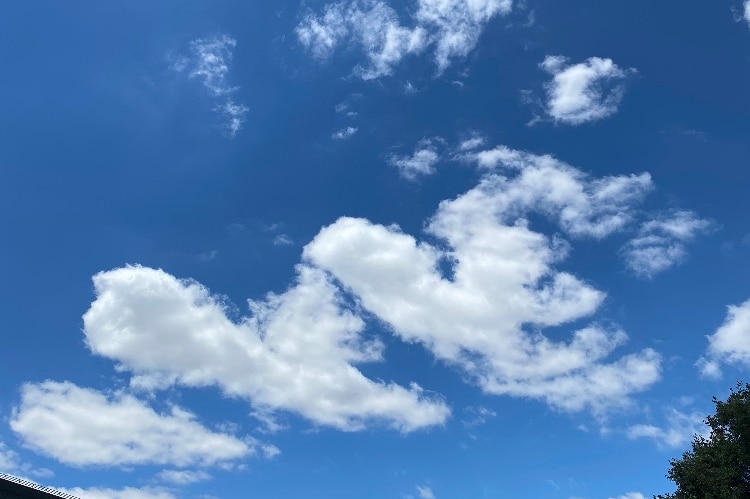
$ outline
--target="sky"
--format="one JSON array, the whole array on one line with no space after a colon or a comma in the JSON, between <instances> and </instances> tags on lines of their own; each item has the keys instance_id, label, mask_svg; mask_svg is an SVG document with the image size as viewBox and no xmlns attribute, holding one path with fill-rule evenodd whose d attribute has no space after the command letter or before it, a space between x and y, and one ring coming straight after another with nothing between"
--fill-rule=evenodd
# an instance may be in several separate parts
<instances>
[{"instance_id":1,"label":"sky","mask_svg":"<svg viewBox=\"0 0 750 499\"><path fill-rule=\"evenodd\" d=\"M669 461L689 448L693 435L707 432L702 420L750 369L750 196L750 99L750 5L737 0L669 2L570 0L313 0L293 2L79 0L6 2L0 16L0 114L0 308L3 360L0 364L0 471L87 499L373 498L416 499L640 499L675 489L665 477Z\"/></svg>"}]
</instances>

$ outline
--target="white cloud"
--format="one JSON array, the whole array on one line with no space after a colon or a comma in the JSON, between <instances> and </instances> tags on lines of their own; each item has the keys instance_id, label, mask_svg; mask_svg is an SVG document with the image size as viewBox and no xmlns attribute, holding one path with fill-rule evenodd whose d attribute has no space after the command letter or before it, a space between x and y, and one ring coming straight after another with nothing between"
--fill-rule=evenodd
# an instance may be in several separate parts
<instances>
[{"instance_id":1,"label":"white cloud","mask_svg":"<svg viewBox=\"0 0 750 499\"><path fill-rule=\"evenodd\" d=\"M210 479L211 475L203 471L183 470L164 470L157 474L158 479L164 482L180 485L185 485L205 481Z\"/></svg>"},{"instance_id":2,"label":"white cloud","mask_svg":"<svg viewBox=\"0 0 750 499\"><path fill-rule=\"evenodd\" d=\"M246 119L249 108L245 105L236 103L230 99L215 108L224 117L225 121L224 126L230 137L234 138L241 129Z\"/></svg>"},{"instance_id":3,"label":"white cloud","mask_svg":"<svg viewBox=\"0 0 750 499\"><path fill-rule=\"evenodd\" d=\"M344 128L335 132L330 137L335 140L345 140L350 138L354 136L358 132L358 128L351 126Z\"/></svg>"},{"instance_id":4,"label":"white cloud","mask_svg":"<svg viewBox=\"0 0 750 499\"><path fill-rule=\"evenodd\" d=\"M6 473L12 476L23 475L21 476L49 477L55 475L51 470L44 468L35 468L30 463L22 461L18 453L8 447L4 442L0 441L0 475ZM31 479L24 478L26 481Z\"/></svg>"},{"instance_id":5,"label":"white cloud","mask_svg":"<svg viewBox=\"0 0 750 499\"><path fill-rule=\"evenodd\" d=\"M435 499L435 496L433 492L430 487L426 486L417 486L416 488L420 499Z\"/></svg>"},{"instance_id":6,"label":"white cloud","mask_svg":"<svg viewBox=\"0 0 750 499\"><path fill-rule=\"evenodd\" d=\"M482 184L489 188L491 184L497 184L493 189L498 192L499 214L510 220L528 211L540 212L557 221L564 230L573 236L603 238L623 229L634 220L634 209L652 189L653 185L649 173L593 178L551 156L540 156L510 149L502 145L493 149L465 154L462 159L475 161L480 168L489 171L500 169L518 174L509 181L505 177L489 176Z\"/></svg>"},{"instance_id":7,"label":"white cloud","mask_svg":"<svg viewBox=\"0 0 750 499\"><path fill-rule=\"evenodd\" d=\"M77 487L75 488L56 488L57 491L74 496L81 499L177 499L174 495L164 490L153 488L134 488L128 487L123 489L95 488L90 488L86 489Z\"/></svg>"},{"instance_id":8,"label":"white cloud","mask_svg":"<svg viewBox=\"0 0 750 499\"><path fill-rule=\"evenodd\" d=\"M391 74L394 68L407 56L422 53L430 47L434 48L434 59L440 73L450 65L452 59L466 56L474 49L485 26L493 17L506 14L511 11L512 0L418 0L416 10L408 12L409 26L402 24L400 14L384 0L348 0L329 4L320 15L308 13L295 30L299 40L316 58L326 58L331 56L338 46L347 41L365 52L369 64L355 68L355 72L365 80Z\"/></svg>"},{"instance_id":9,"label":"white cloud","mask_svg":"<svg viewBox=\"0 0 750 499\"><path fill-rule=\"evenodd\" d=\"M272 242L274 246L289 246L294 245L294 242L288 235L284 234L280 234L276 236L275 236Z\"/></svg>"},{"instance_id":10,"label":"white cloud","mask_svg":"<svg viewBox=\"0 0 750 499\"><path fill-rule=\"evenodd\" d=\"M400 156L393 153L388 159L389 164L399 169L399 173L405 178L413 180L420 176L432 175L435 171L435 165L440 161L440 157L432 140L427 139L420 142L414 152L411 156Z\"/></svg>"},{"instance_id":11,"label":"white cloud","mask_svg":"<svg viewBox=\"0 0 750 499\"><path fill-rule=\"evenodd\" d=\"M743 12L744 18L749 24L750 22L750 0L746 0L744 4L744 10Z\"/></svg>"},{"instance_id":12,"label":"white cloud","mask_svg":"<svg viewBox=\"0 0 750 499\"><path fill-rule=\"evenodd\" d=\"M7 473L14 473L20 469L21 465L18 454L14 451L8 448L4 442L0 441L0 471Z\"/></svg>"},{"instance_id":13,"label":"white cloud","mask_svg":"<svg viewBox=\"0 0 750 499\"><path fill-rule=\"evenodd\" d=\"M605 118L616 112L624 92L624 81L636 70L630 69L621 69L611 59L592 57L581 63L569 64L567 58L560 56L547 56L541 64L542 68L553 76L552 80L545 85L547 99L545 112L556 121L571 125L576 125Z\"/></svg>"},{"instance_id":14,"label":"white cloud","mask_svg":"<svg viewBox=\"0 0 750 499\"><path fill-rule=\"evenodd\" d=\"M168 414L159 414L134 397L119 392L109 397L99 392L79 387L69 382L61 383L49 381L38 384L23 385L20 406L15 409L9 425L22 439L27 447L70 465L79 466L95 465L108 466L153 464L182 466L213 465L241 458L253 452L252 444L227 434L215 433L200 425L192 414L173 406Z\"/></svg>"},{"instance_id":15,"label":"white cloud","mask_svg":"<svg viewBox=\"0 0 750 499\"><path fill-rule=\"evenodd\" d=\"M723 324L716 330L714 334L707 337L709 342L706 358L700 358L697 364L704 376L718 379L721 375L721 363L728 363L746 367L750 367L750 300L739 305L728 307L728 314Z\"/></svg>"},{"instance_id":16,"label":"white cloud","mask_svg":"<svg viewBox=\"0 0 750 499\"><path fill-rule=\"evenodd\" d=\"M581 172L550 157L538 156L497 148L490 163L489 153L473 155L486 168L503 166L507 176L492 171L479 185L454 200L444 201L426 227L429 235L441 241L439 245L422 242L392 226L377 225L363 219L343 218L322 230L304 250L304 260L328 271L359 299L365 308L390 325L396 335L408 342L420 342L438 357L469 372L486 392L540 399L560 409L579 410L588 407L596 411L628 403L630 394L645 389L660 378L660 358L650 348L606 363L606 358L628 338L623 332L593 324L573 332L569 341L554 341L541 334L545 327L559 326L592 315L603 301L605 294L571 274L554 268L567 254L568 244L531 230L524 216L533 210L549 216L572 235L602 237L623 227L630 219L631 208L650 188L650 177L643 175L590 179ZM443 276L439 269L443 262L451 266L451 276Z\"/></svg>"},{"instance_id":17,"label":"white cloud","mask_svg":"<svg viewBox=\"0 0 750 499\"><path fill-rule=\"evenodd\" d=\"M642 424L635 425L628 428L627 432L629 439L648 438L653 439L661 447L679 448L687 446L692 440L695 434L706 436L710 429L704 423L705 415L698 412L693 412L689 414L670 408L667 418L667 427L660 427L652 425Z\"/></svg>"},{"instance_id":18,"label":"white cloud","mask_svg":"<svg viewBox=\"0 0 750 499\"><path fill-rule=\"evenodd\" d=\"M458 147L458 151L463 153L476 150L481 147L485 144L485 139L481 136L477 134L474 134L469 137L461 141Z\"/></svg>"},{"instance_id":19,"label":"white cloud","mask_svg":"<svg viewBox=\"0 0 750 499\"><path fill-rule=\"evenodd\" d=\"M475 407L471 406L466 408L465 412L467 413L467 419L463 420L464 427L468 428L472 428L483 425L490 419L496 417L496 412L483 406Z\"/></svg>"},{"instance_id":20,"label":"white cloud","mask_svg":"<svg viewBox=\"0 0 750 499\"><path fill-rule=\"evenodd\" d=\"M648 221L642 225L637 236L625 245L623 252L628 267L641 277L649 278L682 262L687 256L686 244L695 238L698 234L706 232L713 226L709 220L699 218L695 213L688 211L678 211L666 216Z\"/></svg>"},{"instance_id":21,"label":"white cloud","mask_svg":"<svg viewBox=\"0 0 750 499\"><path fill-rule=\"evenodd\" d=\"M365 377L353 364L382 360L382 343L363 337L364 322L359 317L344 309L341 296L324 272L307 266L299 266L297 284L281 295L269 294L265 301L250 301L252 316L235 323L226 316L226 306L198 283L180 280L160 270L138 267L127 267L97 274L94 279L97 297L84 317L84 331L89 348L95 353L119 361L119 369L133 372L132 386L152 389L177 384L187 386L218 386L228 395L248 399L259 412L282 410L295 412L316 423L346 430L363 429L369 421L381 421L404 432L443 423L451 412L443 402L429 397L415 383L407 389L394 383L376 382Z\"/></svg>"},{"instance_id":22,"label":"white cloud","mask_svg":"<svg viewBox=\"0 0 750 499\"><path fill-rule=\"evenodd\" d=\"M645 499L645 497L642 493L636 492L630 492L620 496L613 498L609 498L612 499Z\"/></svg>"},{"instance_id":23,"label":"white cloud","mask_svg":"<svg viewBox=\"0 0 750 499\"><path fill-rule=\"evenodd\" d=\"M228 35L223 35L215 37L195 40L189 43L189 55L181 56L176 59L171 66L173 70L186 74L188 78L200 81L212 97L222 101L214 108L224 119L224 126L230 136L235 137L244 123L249 109L243 104L235 102L231 97L240 87L230 85L228 81L236 40Z\"/></svg>"}]
</instances>

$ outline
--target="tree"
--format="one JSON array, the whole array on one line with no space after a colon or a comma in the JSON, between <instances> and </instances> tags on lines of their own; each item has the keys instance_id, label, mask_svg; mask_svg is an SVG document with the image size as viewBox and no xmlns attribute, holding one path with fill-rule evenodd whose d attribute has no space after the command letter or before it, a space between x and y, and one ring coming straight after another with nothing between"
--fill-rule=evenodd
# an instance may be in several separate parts
<instances>
[{"instance_id":1,"label":"tree","mask_svg":"<svg viewBox=\"0 0 750 499\"><path fill-rule=\"evenodd\" d=\"M667 477L678 485L676 493L655 496L655 499L750 499L750 382L744 386L739 382L725 402L713 397L713 401L716 406L716 413L706 418L705 422L711 429L710 437L706 438L696 435L692 444L692 451L685 452L681 459L671 459Z\"/></svg>"}]
</instances>

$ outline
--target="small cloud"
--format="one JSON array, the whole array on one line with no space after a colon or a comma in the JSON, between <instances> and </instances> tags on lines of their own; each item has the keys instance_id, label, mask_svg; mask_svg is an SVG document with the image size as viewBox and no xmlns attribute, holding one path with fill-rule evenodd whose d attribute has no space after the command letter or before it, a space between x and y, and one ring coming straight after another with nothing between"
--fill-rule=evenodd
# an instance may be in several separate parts
<instances>
[{"instance_id":1,"label":"small cloud","mask_svg":"<svg viewBox=\"0 0 750 499\"><path fill-rule=\"evenodd\" d=\"M435 166L441 159L437 151L436 142L440 142L443 140L438 138L421 140L411 156L403 156L392 154L388 159L389 164L398 168L402 177L410 180L414 180L420 176L432 175L435 171Z\"/></svg>"},{"instance_id":2,"label":"small cloud","mask_svg":"<svg viewBox=\"0 0 750 499\"><path fill-rule=\"evenodd\" d=\"M465 428L472 428L483 425L490 419L496 417L496 413L488 408L481 406L477 407L466 407L467 419L463 420L462 422Z\"/></svg>"},{"instance_id":3,"label":"small cloud","mask_svg":"<svg viewBox=\"0 0 750 499\"><path fill-rule=\"evenodd\" d=\"M413 95L417 93L417 90L413 84L409 81L407 81L404 86L404 93L408 95Z\"/></svg>"},{"instance_id":4,"label":"small cloud","mask_svg":"<svg viewBox=\"0 0 750 499\"><path fill-rule=\"evenodd\" d=\"M240 88L232 85L228 82L233 51L236 45L236 40L228 35L223 35L215 37L197 39L189 43L188 54L177 57L169 67L176 72L186 74L188 78L199 81L212 97L221 101L214 109L222 118L229 137L234 138L242 127L249 109L243 104L235 102L230 96Z\"/></svg>"},{"instance_id":5,"label":"small cloud","mask_svg":"<svg viewBox=\"0 0 750 499\"><path fill-rule=\"evenodd\" d=\"M698 360L696 365L704 377L716 379L721 378L721 363L738 365L744 367L750 367L750 300L738 305L729 306L725 321L713 334L707 337L709 344L706 355Z\"/></svg>"},{"instance_id":6,"label":"small cloud","mask_svg":"<svg viewBox=\"0 0 750 499\"><path fill-rule=\"evenodd\" d=\"M622 69L609 58L592 57L581 63L568 64L568 58L561 56L547 56L539 66L553 76L552 80L545 85L546 95L545 111L554 121L570 125L577 125L606 118L616 113L624 93L624 83L629 76L635 73L635 69Z\"/></svg>"},{"instance_id":7,"label":"small cloud","mask_svg":"<svg viewBox=\"0 0 750 499\"><path fill-rule=\"evenodd\" d=\"M427 486L417 486L416 488L420 499L435 499L436 496L434 494L431 488Z\"/></svg>"},{"instance_id":8,"label":"small cloud","mask_svg":"<svg viewBox=\"0 0 750 499\"><path fill-rule=\"evenodd\" d=\"M218 254L218 250L214 249L204 253L199 254L198 257L199 260L205 262L212 261L216 258Z\"/></svg>"},{"instance_id":9,"label":"small cloud","mask_svg":"<svg viewBox=\"0 0 750 499\"><path fill-rule=\"evenodd\" d=\"M290 246L294 244L294 242L288 235L284 234L278 234L280 235L275 236L272 242L274 246Z\"/></svg>"},{"instance_id":10,"label":"small cloud","mask_svg":"<svg viewBox=\"0 0 750 499\"><path fill-rule=\"evenodd\" d=\"M163 470L156 476L159 480L173 484L180 485L186 485L208 480L212 477L207 473L202 471L180 470Z\"/></svg>"},{"instance_id":11,"label":"small cloud","mask_svg":"<svg viewBox=\"0 0 750 499\"><path fill-rule=\"evenodd\" d=\"M626 244L621 250L627 265L638 277L649 278L678 264L685 260L687 253L686 244L694 239L698 234L707 232L714 226L709 220L699 218L695 213L688 211L678 211L665 216L645 222L641 227L637 236Z\"/></svg>"},{"instance_id":12,"label":"small cloud","mask_svg":"<svg viewBox=\"0 0 750 499\"><path fill-rule=\"evenodd\" d=\"M458 147L458 151L463 153L476 150L484 145L486 141L482 136L474 132L471 136L461 141Z\"/></svg>"},{"instance_id":13,"label":"small cloud","mask_svg":"<svg viewBox=\"0 0 750 499\"><path fill-rule=\"evenodd\" d=\"M352 137L358 132L358 128L350 126L345 128L344 128L335 132L330 137L335 140L346 140Z\"/></svg>"},{"instance_id":14,"label":"small cloud","mask_svg":"<svg viewBox=\"0 0 750 499\"><path fill-rule=\"evenodd\" d=\"M710 430L708 426L704 423L705 416L698 412L693 412L689 414L671 408L667 416L667 423L666 428L648 424L640 424L629 427L627 431L628 438L632 439L649 438L655 441L659 447L678 448L683 447L690 443L696 434L706 436Z\"/></svg>"}]
</instances>

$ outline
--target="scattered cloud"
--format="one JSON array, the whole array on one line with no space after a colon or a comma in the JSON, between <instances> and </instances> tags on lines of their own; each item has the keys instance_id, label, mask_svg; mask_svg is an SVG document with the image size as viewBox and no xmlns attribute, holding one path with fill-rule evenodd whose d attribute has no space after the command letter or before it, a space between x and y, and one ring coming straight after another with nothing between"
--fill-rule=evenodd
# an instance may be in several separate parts
<instances>
[{"instance_id":1,"label":"scattered cloud","mask_svg":"<svg viewBox=\"0 0 750 499\"><path fill-rule=\"evenodd\" d=\"M558 326L588 317L598 309L606 295L575 276L554 267L566 258L570 246L558 237L548 237L531 229L525 216L532 211L548 216L572 236L601 238L623 228L630 220L633 207L652 186L648 174L593 178L553 158L499 148L472 154L475 161L488 172L478 186L455 199L443 201L425 229L439 244L431 244L399 231L399 227L378 225L364 219L344 218L325 228L304 248L303 260L332 274L344 287L358 297L363 307L385 322L404 341L421 343L439 358L468 372L487 393L540 399L557 408L574 411L590 408L597 412L629 403L629 395L646 389L660 378L660 356L649 348L607 363L606 359L628 339L623 331L594 323L571 333L569 341L554 341L541 334L545 327ZM449 276L441 275L441 261L450 264Z\"/></svg>"},{"instance_id":2,"label":"scattered cloud","mask_svg":"<svg viewBox=\"0 0 750 499\"><path fill-rule=\"evenodd\" d=\"M466 153L470 151L474 151L480 148L485 145L486 141L480 134L474 133L460 142L457 150L461 153Z\"/></svg>"},{"instance_id":3,"label":"scattered cloud","mask_svg":"<svg viewBox=\"0 0 750 499\"><path fill-rule=\"evenodd\" d=\"M440 139L426 139L419 142L414 152L411 156L403 156L392 154L388 159L389 164L397 168L401 176L410 180L414 180L420 176L432 175L435 171L435 166L440 160L440 156L437 150L436 143Z\"/></svg>"},{"instance_id":4,"label":"scattered cloud","mask_svg":"<svg viewBox=\"0 0 750 499\"><path fill-rule=\"evenodd\" d=\"M416 487L418 495L420 499L435 499L436 496L434 494L431 488L427 486L418 486Z\"/></svg>"},{"instance_id":5,"label":"scattered cloud","mask_svg":"<svg viewBox=\"0 0 750 499\"><path fill-rule=\"evenodd\" d=\"M308 11L296 29L298 40L315 58L324 59L330 57L340 45L346 42L358 47L364 52L368 62L355 68L354 73L366 80L392 74L393 70L407 56L420 54L432 48L438 72L443 72L450 64L453 59L467 56L475 47L487 23L496 16L508 14L511 10L513 0L418 0L416 9L402 16L384 0L347 0L328 4L320 15ZM401 17L409 17L408 26L401 23Z\"/></svg>"},{"instance_id":6,"label":"scattered cloud","mask_svg":"<svg viewBox=\"0 0 750 499\"><path fill-rule=\"evenodd\" d=\"M642 493L636 492L630 492L623 495L617 497L609 498L612 499L645 499L645 497Z\"/></svg>"},{"instance_id":7,"label":"scattered cloud","mask_svg":"<svg viewBox=\"0 0 750 499\"><path fill-rule=\"evenodd\" d=\"M711 229L713 225L709 220L698 217L695 213L688 211L677 211L670 214L644 223L640 229L637 236L626 244L622 251L628 267L640 277L649 278L682 262L687 256L686 244L692 240L698 235Z\"/></svg>"},{"instance_id":8,"label":"scattered cloud","mask_svg":"<svg viewBox=\"0 0 750 499\"><path fill-rule=\"evenodd\" d=\"M706 357L702 357L697 364L703 376L716 379L721 377L721 364L726 363L750 368L750 299L742 304L728 307L728 314L723 324L711 335L707 337L709 342Z\"/></svg>"},{"instance_id":9,"label":"scattered cloud","mask_svg":"<svg viewBox=\"0 0 750 499\"><path fill-rule=\"evenodd\" d=\"M263 301L249 301L252 315L237 322L230 320L222 301L196 282L180 280L160 270L138 267L127 267L97 274L94 279L97 298L84 316L84 331L89 348L95 353L117 361L120 369L133 372L132 386L144 389L157 389L176 384L186 386L218 386L228 395L250 400L255 410L266 413L278 410L295 412L318 424L351 431L365 428L369 422L380 421L405 432L443 423L451 412L443 401L429 396L416 383L407 388L392 383L376 382L365 377L353 364L382 361L382 343L363 337L364 323L360 317L345 309L341 295L325 273L307 265L298 266L297 283L281 295L271 294Z\"/></svg>"},{"instance_id":10,"label":"scattered cloud","mask_svg":"<svg viewBox=\"0 0 750 499\"><path fill-rule=\"evenodd\" d=\"M20 405L14 410L10 425L28 447L63 463L75 466L115 466L151 464L183 466L214 465L242 458L254 452L253 443L241 440L231 435L212 432L198 423L193 415L175 406L166 414L160 414L133 397L123 393L116 393L110 396L66 382L62 383L48 381L38 384L25 384L22 388Z\"/></svg>"},{"instance_id":11,"label":"scattered cloud","mask_svg":"<svg viewBox=\"0 0 750 499\"><path fill-rule=\"evenodd\" d=\"M174 495L164 490L156 488L134 488L128 487L123 489L95 488L90 488L86 489L77 487L78 488L56 488L57 491L74 496L81 499L177 499Z\"/></svg>"},{"instance_id":12,"label":"scattered cloud","mask_svg":"<svg viewBox=\"0 0 750 499\"><path fill-rule=\"evenodd\" d=\"M465 410L467 416L462 422L465 428L474 428L482 425L492 418L496 417L496 412L482 406L477 407L471 406Z\"/></svg>"},{"instance_id":13,"label":"scattered cloud","mask_svg":"<svg viewBox=\"0 0 750 499\"><path fill-rule=\"evenodd\" d=\"M294 242L288 235L284 234L280 234L275 236L272 242L274 246L289 246L294 245Z\"/></svg>"},{"instance_id":14,"label":"scattered cloud","mask_svg":"<svg viewBox=\"0 0 750 499\"><path fill-rule=\"evenodd\" d=\"M342 129L335 132L330 137L335 140L346 140L354 136L358 131L357 127L348 126L348 127Z\"/></svg>"},{"instance_id":15,"label":"scattered cloud","mask_svg":"<svg viewBox=\"0 0 750 499\"><path fill-rule=\"evenodd\" d=\"M750 24L750 0L746 0L744 3L744 8L743 15L745 20Z\"/></svg>"},{"instance_id":16,"label":"scattered cloud","mask_svg":"<svg viewBox=\"0 0 750 499\"><path fill-rule=\"evenodd\" d=\"M546 95L545 112L556 122L572 125L577 125L606 118L616 113L624 93L624 82L631 74L635 73L635 69L621 69L611 59L592 57L581 63L568 64L568 58L561 56L547 56L540 66L554 78L545 85Z\"/></svg>"},{"instance_id":17,"label":"scattered cloud","mask_svg":"<svg viewBox=\"0 0 750 499\"><path fill-rule=\"evenodd\" d=\"M4 442L0 441L0 474L5 473L14 476L18 475L40 477L49 477L55 474L51 470L44 468L35 468L30 463L22 461L18 453L8 447Z\"/></svg>"},{"instance_id":18,"label":"scattered cloud","mask_svg":"<svg viewBox=\"0 0 750 499\"><path fill-rule=\"evenodd\" d=\"M230 136L235 137L245 121L249 109L243 104L236 102L230 97L240 88L229 83L230 66L233 56L233 50L236 45L236 40L228 35L223 35L214 37L197 39L189 43L188 55L177 56L170 67L177 72L186 74L188 78L200 81L209 94L221 102L213 109L223 117L223 125Z\"/></svg>"},{"instance_id":19,"label":"scattered cloud","mask_svg":"<svg viewBox=\"0 0 750 499\"><path fill-rule=\"evenodd\" d=\"M575 237L592 237L600 239L626 228L635 218L635 209L654 187L649 173L592 178L581 171L548 155L541 156L511 149L502 145L492 149L471 152L460 157L465 161L474 161L480 169L491 172L499 169L518 174L510 180L496 174L489 175L484 181L483 185L493 182L500 184L495 188L503 194L498 209L510 219L529 211L541 212L556 221L564 231Z\"/></svg>"},{"instance_id":20,"label":"scattered cloud","mask_svg":"<svg viewBox=\"0 0 750 499\"><path fill-rule=\"evenodd\" d=\"M203 481L208 481L212 476L203 471L183 470L163 470L156 476L159 480L173 484L180 485L186 485Z\"/></svg>"},{"instance_id":21,"label":"scattered cloud","mask_svg":"<svg viewBox=\"0 0 750 499\"><path fill-rule=\"evenodd\" d=\"M18 454L14 451L8 448L4 442L0 441L0 470L7 473L14 473L19 470L20 470L21 466L20 460Z\"/></svg>"},{"instance_id":22,"label":"scattered cloud","mask_svg":"<svg viewBox=\"0 0 750 499\"><path fill-rule=\"evenodd\" d=\"M710 429L704 424L705 415L698 412L684 413L675 409L670 409L667 418L667 423L666 427L660 427L652 425L642 424L635 425L628 428L627 432L629 439L648 438L653 439L660 447L677 448L681 448L687 446L696 434L706 436Z\"/></svg>"}]
</instances>

